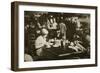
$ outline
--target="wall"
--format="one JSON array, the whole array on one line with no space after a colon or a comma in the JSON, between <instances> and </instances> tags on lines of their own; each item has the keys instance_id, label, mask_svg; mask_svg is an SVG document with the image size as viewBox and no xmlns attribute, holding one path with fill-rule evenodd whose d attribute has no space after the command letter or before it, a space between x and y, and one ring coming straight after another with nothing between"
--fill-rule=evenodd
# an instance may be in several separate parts
<instances>
[{"instance_id":1,"label":"wall","mask_svg":"<svg viewBox=\"0 0 100 73\"><path fill-rule=\"evenodd\" d=\"M11 13L10 8L11 10L11 5L10 5L12 1L15 1L13 0L0 0L0 73L14 73L14 72L10 70L10 62L11 56L10 58L11 50ZM46 70L34 71L34 73L43 73L41 72L46 73L53 73L57 72L62 73L67 73L65 72L70 73L76 73L74 72L79 73L86 73L84 72L93 73L99 73L100 71L100 62L98 66L99 67L91 67L81 68L65 69L60 69L50 70ZM98 10L99 11L98 14L100 11L100 6L99 4L100 0L30 0L30 1L35 2L41 2L50 3L54 3L69 4L74 4L85 5L89 5L98 6L99 7ZM33 71L27 71L25 72L21 72L24 73L33 73ZM98 46L98 53L100 50L100 46ZM27 1L29 2L29 0L20 0L23 1ZM100 33L98 33L98 37L100 37ZM98 63L100 60L100 58L98 58ZM98 29L100 26L100 25L98 25ZM100 14L97 15L100 16ZM100 29L97 30L100 31ZM100 38L97 39L100 40ZM100 42L99 40L98 44ZM97 54L100 55L100 53ZM98 24L100 23L99 21ZM98 18L99 20L99 17Z\"/></svg>"}]
</instances>

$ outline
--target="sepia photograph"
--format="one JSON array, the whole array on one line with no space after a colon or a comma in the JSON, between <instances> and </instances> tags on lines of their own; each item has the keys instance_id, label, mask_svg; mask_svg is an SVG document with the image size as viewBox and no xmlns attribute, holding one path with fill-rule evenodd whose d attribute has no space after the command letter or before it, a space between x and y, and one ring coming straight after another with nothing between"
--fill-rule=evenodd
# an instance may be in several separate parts
<instances>
[{"instance_id":1,"label":"sepia photograph","mask_svg":"<svg viewBox=\"0 0 100 73\"><path fill-rule=\"evenodd\" d=\"M11 11L11 36L11 69L15 71L37 70L51 69L68 68L84 67L88 67L97 66L97 7L95 6L72 5L64 4L56 4L42 3L22 2L13 2L11 6L12 6Z\"/></svg>"},{"instance_id":2,"label":"sepia photograph","mask_svg":"<svg viewBox=\"0 0 100 73\"><path fill-rule=\"evenodd\" d=\"M51 60L74 59L85 59L90 58L90 49L91 51L90 44L90 18L91 18L90 14L71 13L66 13L58 12L60 13L54 12L50 12L32 11L24 11L24 44L25 49L24 52L25 56L24 60L25 62L30 61L38 61Z\"/></svg>"}]
</instances>

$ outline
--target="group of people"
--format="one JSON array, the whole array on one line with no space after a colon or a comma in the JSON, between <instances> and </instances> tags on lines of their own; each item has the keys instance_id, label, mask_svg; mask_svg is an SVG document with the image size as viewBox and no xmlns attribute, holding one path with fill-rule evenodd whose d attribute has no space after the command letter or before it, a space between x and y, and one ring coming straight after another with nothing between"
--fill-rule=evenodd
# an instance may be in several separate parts
<instances>
[{"instance_id":1,"label":"group of people","mask_svg":"<svg viewBox=\"0 0 100 73\"><path fill-rule=\"evenodd\" d=\"M40 17L35 19L37 21L33 22L30 22L30 25L26 25L25 27L26 31L28 27L29 28L31 29L29 33L28 31L29 34L34 34L35 36L34 40L35 39L34 43L33 43L35 47L34 47L36 51L36 55L42 57L40 56L45 56L45 54L44 50L47 48L56 47L60 47L62 49L67 50L69 48L73 49L76 52L81 51L85 51L86 49L86 47L84 47L84 42L83 40L88 38L89 40L90 38L89 33L86 33L84 38L83 34L84 36L84 28L83 30L82 25L79 20L78 16L73 16L64 18L63 16L59 17L59 19L57 19L57 17L52 16L54 15L49 15L51 16L45 20L46 19L43 19L39 20ZM87 40L85 40L89 43L91 41ZM32 38L32 37L33 36L29 37ZM43 21L44 20L46 21ZM89 47L89 44L88 45Z\"/></svg>"}]
</instances>

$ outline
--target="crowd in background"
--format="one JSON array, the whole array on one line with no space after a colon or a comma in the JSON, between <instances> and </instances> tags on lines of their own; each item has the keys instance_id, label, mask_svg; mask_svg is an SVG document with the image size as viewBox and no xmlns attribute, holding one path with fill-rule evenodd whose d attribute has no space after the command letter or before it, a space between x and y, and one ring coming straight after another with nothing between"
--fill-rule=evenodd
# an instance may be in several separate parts
<instances>
[{"instance_id":1,"label":"crowd in background","mask_svg":"<svg viewBox=\"0 0 100 73\"><path fill-rule=\"evenodd\" d=\"M88 51L89 53L90 47L90 18L89 14L82 14L66 13L61 13L45 12L27 12L26 10L25 17L25 46L25 53L30 53L34 51L36 51L32 54L40 56L41 52L44 53L41 51L41 47L44 46L44 45L40 43L46 43L47 45L48 47L48 45L49 42L49 47L53 46L54 47L59 47L65 50L68 50L65 48L71 48L76 51L74 52L84 51Z\"/></svg>"}]
</instances>

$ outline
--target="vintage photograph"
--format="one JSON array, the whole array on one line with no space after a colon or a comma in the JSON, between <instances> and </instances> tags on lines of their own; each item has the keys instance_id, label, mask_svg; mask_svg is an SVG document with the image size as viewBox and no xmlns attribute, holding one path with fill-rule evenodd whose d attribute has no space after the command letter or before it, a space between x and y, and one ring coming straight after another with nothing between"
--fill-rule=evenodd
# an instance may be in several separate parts
<instances>
[{"instance_id":1,"label":"vintage photograph","mask_svg":"<svg viewBox=\"0 0 100 73\"><path fill-rule=\"evenodd\" d=\"M54 60L58 60L81 59L89 59L90 57L90 49L91 51L90 44L90 24L91 26L90 19L91 18L90 14L82 13L72 13L56 12L52 12L34 11L24 11L24 60L25 62L32 61L43 61Z\"/></svg>"},{"instance_id":2,"label":"vintage photograph","mask_svg":"<svg viewBox=\"0 0 100 73\"><path fill-rule=\"evenodd\" d=\"M95 6L74 5L64 4L54 4L44 3L24 2L12 2L11 7L11 68L13 71L17 71L36 70L52 69L67 68L86 67L98 66L97 65L97 7Z\"/></svg>"}]
</instances>

